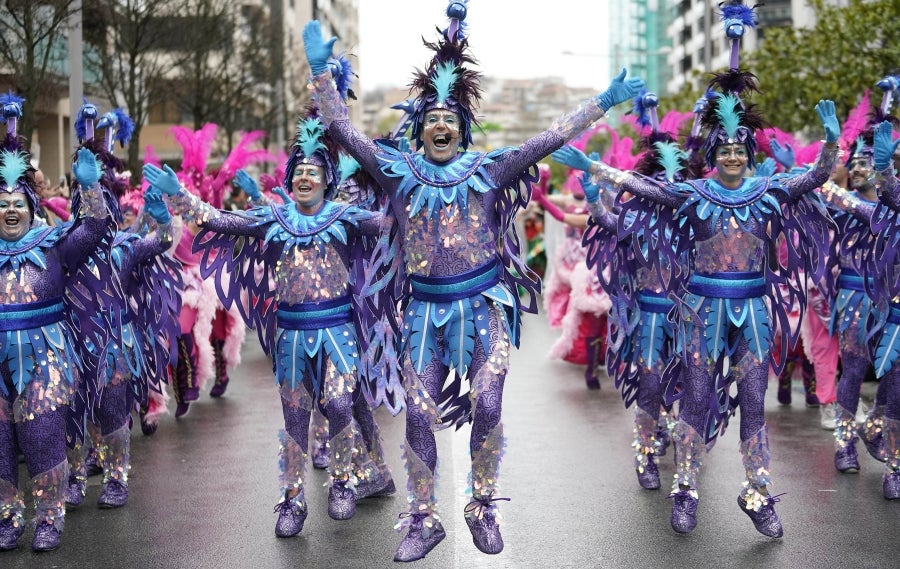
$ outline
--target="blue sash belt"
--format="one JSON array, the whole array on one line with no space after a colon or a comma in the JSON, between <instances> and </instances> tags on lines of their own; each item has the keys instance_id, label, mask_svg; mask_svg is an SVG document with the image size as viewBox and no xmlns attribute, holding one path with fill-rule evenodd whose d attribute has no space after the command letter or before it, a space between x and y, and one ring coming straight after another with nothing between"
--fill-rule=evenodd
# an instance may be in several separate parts
<instances>
[{"instance_id":1,"label":"blue sash belt","mask_svg":"<svg viewBox=\"0 0 900 569\"><path fill-rule=\"evenodd\" d=\"M719 298L742 299L760 297L766 295L766 282L761 272L729 272L725 273L696 274L691 277L686 289L691 293L702 296Z\"/></svg>"},{"instance_id":2,"label":"blue sash belt","mask_svg":"<svg viewBox=\"0 0 900 569\"><path fill-rule=\"evenodd\" d=\"M327 328L347 323L352 320L352 309L349 295L335 299L321 302L279 305L276 314L277 327L288 330L309 330Z\"/></svg>"},{"instance_id":3,"label":"blue sash belt","mask_svg":"<svg viewBox=\"0 0 900 569\"><path fill-rule=\"evenodd\" d=\"M418 275L410 275L410 280L412 287L412 297L417 300L439 303L450 302L470 297L480 293L496 285L500 280L500 265L496 262L492 262L467 272L451 276L435 277L429 277Z\"/></svg>"},{"instance_id":4,"label":"blue sash belt","mask_svg":"<svg viewBox=\"0 0 900 569\"><path fill-rule=\"evenodd\" d=\"M667 298L666 293L660 292L655 292L646 290L638 292L637 299L639 307L643 312L659 313L663 314L668 313L674 304L671 300Z\"/></svg>"},{"instance_id":5,"label":"blue sash belt","mask_svg":"<svg viewBox=\"0 0 900 569\"><path fill-rule=\"evenodd\" d=\"M854 270L843 268L840 272L838 279L838 288L856 291L865 292L865 282L862 276ZM868 284L873 287L874 280L869 277Z\"/></svg>"},{"instance_id":6,"label":"blue sash belt","mask_svg":"<svg viewBox=\"0 0 900 569\"><path fill-rule=\"evenodd\" d=\"M47 300L29 303L0 305L0 331L12 331L36 328L62 321L64 313L64 306L61 296Z\"/></svg>"}]
</instances>

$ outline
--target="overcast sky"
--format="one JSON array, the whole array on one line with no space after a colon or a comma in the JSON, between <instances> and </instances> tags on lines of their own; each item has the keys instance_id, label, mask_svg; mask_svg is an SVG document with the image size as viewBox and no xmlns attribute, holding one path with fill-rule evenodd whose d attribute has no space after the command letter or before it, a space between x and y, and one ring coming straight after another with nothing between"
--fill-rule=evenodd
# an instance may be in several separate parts
<instances>
[{"instance_id":1,"label":"overcast sky","mask_svg":"<svg viewBox=\"0 0 900 569\"><path fill-rule=\"evenodd\" d=\"M520 78L562 76L568 86L601 89L609 84L608 55L609 48L604 25L607 3L587 0L554 0L542 2L528 2L521 0L471 0L468 6L469 42L482 74L505 78ZM429 42L437 39L436 27L445 28L448 21L444 13L448 0L359 0L360 46L347 46L338 41L336 51L349 50L359 57L360 86L364 89L386 86L404 87L409 83L414 67L423 68L431 57L420 41L423 35ZM578 55L563 55L565 51Z\"/></svg>"}]
</instances>

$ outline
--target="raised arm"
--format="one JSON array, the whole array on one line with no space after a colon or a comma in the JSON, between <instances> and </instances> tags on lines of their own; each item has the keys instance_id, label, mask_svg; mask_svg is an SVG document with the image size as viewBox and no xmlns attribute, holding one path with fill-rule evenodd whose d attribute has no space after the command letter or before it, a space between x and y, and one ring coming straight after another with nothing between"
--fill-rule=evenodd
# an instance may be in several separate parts
<instances>
[{"instance_id":1,"label":"raised arm","mask_svg":"<svg viewBox=\"0 0 900 569\"><path fill-rule=\"evenodd\" d=\"M513 179L524 170L549 155L604 116L614 106L632 99L645 86L641 78L626 78L626 70L623 69L606 90L595 97L584 102L576 109L559 118L545 131L529 139L505 160L488 166L497 185L501 187Z\"/></svg>"},{"instance_id":2,"label":"raised arm","mask_svg":"<svg viewBox=\"0 0 900 569\"><path fill-rule=\"evenodd\" d=\"M820 187L827 182L833 169L838 150L837 141L840 135L840 128L835 113L835 107L833 102L828 100L820 100L815 108L825 131L825 143L814 166L802 174L788 178L784 181L784 185L788 190L788 196L778 196L781 201L794 201L798 199L804 194Z\"/></svg>"},{"instance_id":3,"label":"raised arm","mask_svg":"<svg viewBox=\"0 0 900 569\"><path fill-rule=\"evenodd\" d=\"M848 213L864 223L868 224L875 209L875 204L871 202L861 199L856 193L845 189L830 180L821 186L820 194L825 202L830 206L838 210Z\"/></svg>"},{"instance_id":4,"label":"raised arm","mask_svg":"<svg viewBox=\"0 0 900 569\"><path fill-rule=\"evenodd\" d=\"M884 120L875 130L873 146L874 153L875 187L880 201L895 211L900 211L900 182L893 167L893 155L900 143L900 139L892 141L892 124Z\"/></svg>"},{"instance_id":5,"label":"raised arm","mask_svg":"<svg viewBox=\"0 0 900 569\"><path fill-rule=\"evenodd\" d=\"M115 223L111 212L104 201L99 182L101 171L95 155L88 148L80 148L72 171L80 186L80 205L78 211L73 213L77 218L72 227L57 244L64 266L71 268L85 261L92 252L99 246L105 235L115 230Z\"/></svg>"},{"instance_id":6,"label":"raised arm","mask_svg":"<svg viewBox=\"0 0 900 569\"><path fill-rule=\"evenodd\" d=\"M678 208L686 198L676 194L668 192L657 184L647 180L607 165L602 162L590 160L583 152L571 146L566 146L552 153L553 159L572 168L588 172L593 175L599 184L614 188L617 192L626 191L638 196L669 207Z\"/></svg>"},{"instance_id":7,"label":"raised arm","mask_svg":"<svg viewBox=\"0 0 900 569\"><path fill-rule=\"evenodd\" d=\"M310 82L313 98L317 104L321 119L329 130L329 134L350 154L359 162L361 167L372 176L385 188L393 188L396 183L382 174L376 157L379 151L375 143L356 129L349 120L348 110L338 91L327 62L332 56L332 50L337 38L332 36L327 42L323 39L320 22L313 20L305 25L303 32L304 49L309 63L312 75Z\"/></svg>"},{"instance_id":8,"label":"raised arm","mask_svg":"<svg viewBox=\"0 0 900 569\"><path fill-rule=\"evenodd\" d=\"M237 235L246 235L261 238L265 237L267 226L259 224L259 219L242 213L229 212L216 209L185 190L182 186L174 172L168 165L164 165L162 169L151 164L146 164L143 169L143 173L151 189L155 188L167 196L173 213L181 215L187 221L194 221L197 225L219 233Z\"/></svg>"}]
</instances>

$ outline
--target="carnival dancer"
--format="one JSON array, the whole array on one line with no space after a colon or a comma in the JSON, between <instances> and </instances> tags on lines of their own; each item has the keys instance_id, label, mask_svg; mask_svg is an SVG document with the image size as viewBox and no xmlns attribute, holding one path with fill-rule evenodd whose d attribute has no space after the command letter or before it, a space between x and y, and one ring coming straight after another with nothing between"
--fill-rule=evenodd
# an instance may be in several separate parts
<instances>
[{"instance_id":1,"label":"carnival dancer","mask_svg":"<svg viewBox=\"0 0 900 569\"><path fill-rule=\"evenodd\" d=\"M601 192L600 186L586 179L584 187L591 213L584 241L588 251L588 264L598 273L601 283L614 300L610 318L610 343L607 361L608 370L628 407L635 403L634 433L635 469L639 484L646 489L658 489L660 485L657 457L664 455L669 441L668 422L675 423L674 413L665 413L661 387L663 373L676 354L675 327L666 315L675 307L668 290L670 267L664 264L659 271L641 252L649 251L645 241L661 239L656 234L631 236L619 243L618 228L621 211L612 192ZM650 127L650 133L642 137L640 145L644 152L633 170L644 179L663 186L702 177L702 169L689 153L679 147L671 132L677 133L681 121L667 121L667 129L662 128L657 114L658 98L653 92L642 92L635 100L635 114L640 118L639 123ZM575 147L567 146L553 153L554 160L583 169L587 178L592 161ZM695 121L685 146L694 149L699 148L700 117L705 107L705 99L701 99L695 109Z\"/></svg>"},{"instance_id":2,"label":"carnival dancer","mask_svg":"<svg viewBox=\"0 0 900 569\"><path fill-rule=\"evenodd\" d=\"M35 505L35 528L31 548L36 551L48 551L58 548L65 518L65 494L68 471L66 456L66 429L69 405L73 395L75 366L74 334L101 337L104 329L95 322L82 322L79 329L73 331L64 321L66 309L71 307L66 288L69 277L97 250L114 224L99 187L101 169L93 153L85 148L79 149L73 168L74 176L82 188L82 200L73 210L73 225L52 227L35 225L33 215L39 205L34 190L34 168L15 131L23 100L11 93L0 97L2 119L7 125L7 133L0 154L0 206L3 222L0 226L0 273L9 285L4 289L1 325L6 331L0 373L0 550L14 550L25 528L23 495L19 488L18 448L24 455ZM106 285L107 274L100 274L94 282L84 284L96 292Z\"/></svg>"},{"instance_id":3,"label":"carnival dancer","mask_svg":"<svg viewBox=\"0 0 900 569\"><path fill-rule=\"evenodd\" d=\"M89 341L78 342L85 373L83 377L87 421L99 426L100 438L98 447L103 473L103 486L97 502L101 508L119 508L127 503L129 492L131 413L133 409L147 407L149 391L162 391L162 384L168 382L168 368L176 362L171 340L177 337L182 288L179 264L164 254L172 243L171 216L159 194L147 193L145 209L157 223L156 232L142 237L133 231L113 231L111 251L94 257L88 271L94 270L97 264L107 265L103 271L112 273L116 282L103 308L103 319L109 328L109 340L105 345ZM134 123L121 108L102 115L95 128L105 131L105 139L94 138L91 118L81 122L90 129L78 133L83 147L91 149L103 163L102 185L107 203L117 223L123 220L119 200L128 188L128 181L120 176L125 166L112 152L117 141L124 147L130 140ZM77 443L74 454L70 454L71 471L66 497L69 505L81 505L86 491L83 462L79 460ZM75 308L76 321L95 318L96 307L86 306ZM76 186L72 201L76 208L81 199L81 188Z\"/></svg>"},{"instance_id":4,"label":"carnival dancer","mask_svg":"<svg viewBox=\"0 0 900 569\"><path fill-rule=\"evenodd\" d=\"M350 519L355 514L356 481L351 474L351 462L357 429L352 413L354 398L361 396L357 374L367 343L359 341L360 319L368 315L366 296L378 292L372 284L380 279L375 254L391 259L388 250L366 251L360 242L359 235L380 235L382 216L328 200L337 186L333 154L323 139L324 129L317 118L300 119L297 134L287 166L284 187L291 187L294 201L280 206L258 207L242 213L218 211L183 189L172 169L145 165L144 174L149 183L169 195L173 210L200 227L195 249L203 253L204 273L218 279L226 271L233 279L217 289L226 308L236 304L249 325L257 329L264 351L272 357L281 399L287 434L281 433L281 500L275 508L279 516L274 533L281 538L299 534L308 514L304 490L310 411L317 404L329 420L331 440L331 484L328 501L328 516L338 520ZM257 279L256 266L265 266L265 277Z\"/></svg>"},{"instance_id":5,"label":"carnival dancer","mask_svg":"<svg viewBox=\"0 0 900 569\"><path fill-rule=\"evenodd\" d=\"M787 315L793 302L805 302L803 283L798 281L797 270L804 263L808 274L817 280L823 277L831 221L808 193L826 181L835 159L840 130L831 101L820 101L815 107L825 129L826 144L814 168L798 177L746 178L746 171L755 167L755 131L764 124L752 105L741 100L740 93L755 89L755 77L738 69L739 40L746 26L755 26L755 13L738 1L724 5L722 19L732 46L730 71L716 76L711 83L723 91L711 100L702 120L709 131L703 148L708 168L716 168L716 179L691 180L664 188L596 162L589 171L635 196L622 207L636 213L635 221L623 230L633 234L658 225L668 210L676 213L672 241L649 242L651 259L669 257L672 269L679 266L678 251L690 251L689 272L673 272L672 290L677 291L678 331L681 373L668 373L664 386L667 404L681 399L674 439L677 465L673 489L672 528L683 534L695 529L698 500L698 478L704 445L710 448L736 406L740 407L740 447L747 478L736 501L761 534L780 538L784 531L773 506L778 498L769 494L769 447L764 405L772 341L779 341L783 352L797 334L787 326ZM768 253L781 234L788 245L787 267ZM777 337L770 332L776 318L781 330ZM789 296L785 298L777 284L788 284ZM737 387L736 399L728 393L733 381ZM780 362L771 362L779 372Z\"/></svg>"},{"instance_id":6,"label":"carnival dancer","mask_svg":"<svg viewBox=\"0 0 900 569\"><path fill-rule=\"evenodd\" d=\"M434 487L437 458L434 429L474 421L470 439L472 501L465 507L465 518L477 548L485 553L498 554L503 548L497 516L499 462L504 446L501 418L502 393L512 345L518 345L520 308L535 312L538 281L519 259L519 244L514 228L515 212L527 205L536 162L605 115L613 105L630 99L643 83L638 79L625 80L624 71L615 79L609 89L522 146L485 153L464 150L470 146L475 107L479 97L479 74L468 66L473 63L465 33L466 2L454 1L446 9L451 22L437 43L426 45L436 52L426 71L417 75L411 86L419 92L412 114L412 139L425 153L404 152L390 144L373 142L353 128L327 65L336 39L324 40L319 21L309 22L304 29L304 47L312 73L311 88L329 131L387 193L401 234L402 256L398 260L413 292L403 300L403 349L401 353L407 405L405 457L410 504L397 529L409 529L394 555L397 562L421 559L446 536L437 512ZM529 298L524 304L517 293L519 286Z\"/></svg>"}]
</instances>

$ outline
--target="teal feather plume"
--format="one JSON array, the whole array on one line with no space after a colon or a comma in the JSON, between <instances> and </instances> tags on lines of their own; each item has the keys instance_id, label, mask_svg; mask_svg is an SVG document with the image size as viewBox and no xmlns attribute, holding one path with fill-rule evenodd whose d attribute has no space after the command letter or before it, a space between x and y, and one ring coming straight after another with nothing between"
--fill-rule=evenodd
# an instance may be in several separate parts
<instances>
[{"instance_id":1,"label":"teal feather plume","mask_svg":"<svg viewBox=\"0 0 900 569\"><path fill-rule=\"evenodd\" d=\"M318 150L327 151L326 147L323 143L321 139L324 132L324 128L321 122L318 118L313 118L309 119L300 119L297 124L296 139L295 146L299 146L304 156L311 157Z\"/></svg>"},{"instance_id":2,"label":"teal feather plume","mask_svg":"<svg viewBox=\"0 0 900 569\"><path fill-rule=\"evenodd\" d=\"M431 80L436 92L438 102L444 104L447 99L451 94L453 88L459 75L457 70L457 66L449 62L445 62L438 65L435 74Z\"/></svg>"},{"instance_id":3,"label":"teal feather plume","mask_svg":"<svg viewBox=\"0 0 900 569\"><path fill-rule=\"evenodd\" d=\"M29 166L27 156L19 151L10 151L4 149L0 151L0 162L3 162L0 166L0 177L6 185L8 189L14 188L17 182L26 172Z\"/></svg>"},{"instance_id":4,"label":"teal feather plume","mask_svg":"<svg viewBox=\"0 0 900 569\"><path fill-rule=\"evenodd\" d=\"M659 157L658 162L664 169L666 178L669 182L673 182L675 175L681 168L682 161L688 159L688 154L675 143L658 141L653 144L656 149Z\"/></svg>"},{"instance_id":5,"label":"teal feather plume","mask_svg":"<svg viewBox=\"0 0 900 569\"><path fill-rule=\"evenodd\" d=\"M743 112L734 109L739 107L741 102L738 96L729 93L718 96L719 98L716 109L716 114L722 127L729 138L736 138L737 131L740 126L740 123Z\"/></svg>"},{"instance_id":6,"label":"teal feather plume","mask_svg":"<svg viewBox=\"0 0 900 569\"><path fill-rule=\"evenodd\" d=\"M341 153L339 157L339 161L340 183L344 182L358 172L360 168L359 162L349 154Z\"/></svg>"}]
</instances>

